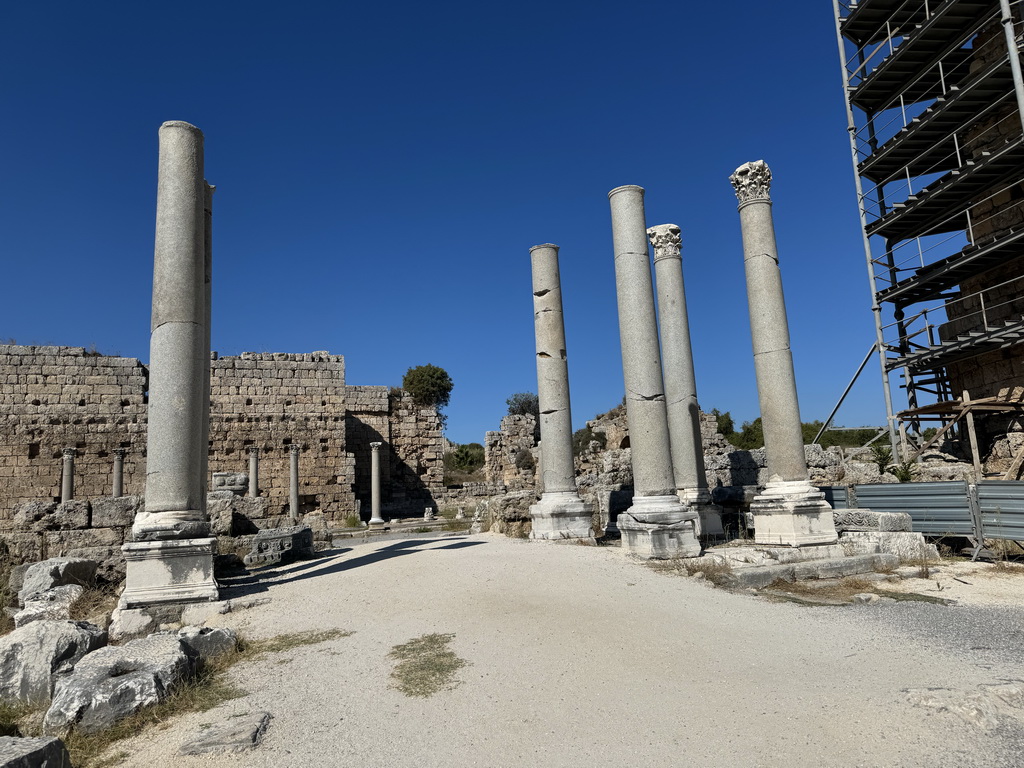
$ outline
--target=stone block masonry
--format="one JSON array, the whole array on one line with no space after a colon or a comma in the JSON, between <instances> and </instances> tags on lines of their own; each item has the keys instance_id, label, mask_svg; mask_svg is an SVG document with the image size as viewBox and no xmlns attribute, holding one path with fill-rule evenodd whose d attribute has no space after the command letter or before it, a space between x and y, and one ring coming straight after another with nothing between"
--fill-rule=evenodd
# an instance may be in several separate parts
<instances>
[{"instance_id":1,"label":"stone block masonry","mask_svg":"<svg viewBox=\"0 0 1024 768\"><path fill-rule=\"evenodd\" d=\"M384 387L346 386L344 357L323 352L301 354L251 353L212 359L209 472L248 472L250 446L259 447L259 487L268 504L268 518L287 514L289 485L289 445L300 444L300 514L320 509L328 524L354 514L358 498L368 513L370 493L370 441L385 442L381 457L383 507L385 514L422 514L423 507L441 497L443 475L441 426L435 409L417 407L403 390ZM136 496L144 493L148 370L138 359L97 355L76 347L0 345L0 530L17 532L13 514L16 503L31 501L59 502L63 448L75 447L75 499L90 500L112 495L116 449L124 449L123 493Z\"/></svg>"}]
</instances>

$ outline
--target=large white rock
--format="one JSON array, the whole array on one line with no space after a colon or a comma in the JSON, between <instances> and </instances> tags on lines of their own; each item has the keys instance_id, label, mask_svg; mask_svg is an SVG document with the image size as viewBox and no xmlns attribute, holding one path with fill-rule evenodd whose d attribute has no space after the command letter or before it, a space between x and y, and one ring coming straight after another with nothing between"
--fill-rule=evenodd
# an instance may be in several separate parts
<instances>
[{"instance_id":1,"label":"large white rock","mask_svg":"<svg viewBox=\"0 0 1024 768\"><path fill-rule=\"evenodd\" d=\"M52 621L40 620L16 629L0 640L0 701L10 703L44 703L51 698L56 673L75 665L84 655L105 645L107 640L106 631L85 622Z\"/></svg>"},{"instance_id":2,"label":"large white rock","mask_svg":"<svg viewBox=\"0 0 1024 768\"><path fill-rule=\"evenodd\" d=\"M46 591L54 587L72 584L88 586L94 582L97 566L95 561L78 558L56 557L34 564L26 570L19 596L19 604L24 605L27 598L34 593Z\"/></svg>"},{"instance_id":3,"label":"large white rock","mask_svg":"<svg viewBox=\"0 0 1024 768\"><path fill-rule=\"evenodd\" d=\"M28 595L23 609L14 616L15 627L22 627L34 621L46 620L57 621L70 621L70 612L73 605L81 596L85 588L77 584L68 584Z\"/></svg>"},{"instance_id":4,"label":"large white rock","mask_svg":"<svg viewBox=\"0 0 1024 768\"><path fill-rule=\"evenodd\" d=\"M175 634L157 634L118 646L108 646L82 659L69 674L58 677L51 705L44 718L43 731L45 735L64 736L74 727L85 734L107 729L118 721L144 707L162 701L179 681L193 670L193 662Z\"/></svg>"}]
</instances>

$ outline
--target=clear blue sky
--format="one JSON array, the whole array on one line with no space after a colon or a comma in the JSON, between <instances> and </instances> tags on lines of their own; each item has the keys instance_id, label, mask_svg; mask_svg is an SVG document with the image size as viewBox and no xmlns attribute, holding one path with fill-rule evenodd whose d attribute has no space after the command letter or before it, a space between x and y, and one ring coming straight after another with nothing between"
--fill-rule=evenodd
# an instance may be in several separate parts
<instances>
[{"instance_id":1,"label":"clear blue sky","mask_svg":"<svg viewBox=\"0 0 1024 768\"><path fill-rule=\"evenodd\" d=\"M758 416L736 204L727 176L744 161L764 158L775 173L773 196L803 418L824 418L874 339L830 3L676 2L362 3L7 3L0 18L0 105L0 244L4 259L0 339L95 347L106 353L148 358L158 126L167 119L189 120L206 133L206 176L215 186L213 347L221 353L330 350L347 358L349 383L397 385L409 366L430 362L448 370L454 381L447 435L456 442L482 441L484 430L496 429L510 393L536 390L529 246L559 243L575 427L619 402L623 394L607 191L625 183L646 187L648 225L671 222L683 228L684 266L701 406L731 411L738 423ZM850 426L884 421L877 363L872 362L837 421Z\"/></svg>"}]
</instances>

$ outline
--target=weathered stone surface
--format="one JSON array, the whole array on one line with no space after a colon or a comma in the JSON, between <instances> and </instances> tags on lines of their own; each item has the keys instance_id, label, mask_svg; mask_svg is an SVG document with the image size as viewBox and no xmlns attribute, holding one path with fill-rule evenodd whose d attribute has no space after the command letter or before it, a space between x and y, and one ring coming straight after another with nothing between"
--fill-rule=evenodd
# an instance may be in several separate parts
<instances>
[{"instance_id":1,"label":"weathered stone surface","mask_svg":"<svg viewBox=\"0 0 1024 768\"><path fill-rule=\"evenodd\" d=\"M84 587L77 584L71 584L57 587L40 592L33 593L26 598L24 608L14 616L15 627L21 627L34 621L46 620L59 621L70 621L70 613L72 605L79 599L84 591Z\"/></svg>"},{"instance_id":2,"label":"weathered stone surface","mask_svg":"<svg viewBox=\"0 0 1024 768\"><path fill-rule=\"evenodd\" d=\"M878 531L901 532L911 531L912 526L912 520L910 515L905 513L876 512L866 509L833 510L834 521L837 531Z\"/></svg>"},{"instance_id":3,"label":"weathered stone surface","mask_svg":"<svg viewBox=\"0 0 1024 768\"><path fill-rule=\"evenodd\" d=\"M118 646L105 647L81 660L70 673L57 677L52 704L44 717L43 730L46 735L65 735L72 726L84 733L92 733L108 728L121 719L146 706L154 704L166 698L176 684L192 671L193 663L178 638L171 634L156 634Z\"/></svg>"},{"instance_id":4,"label":"weathered stone surface","mask_svg":"<svg viewBox=\"0 0 1024 768\"><path fill-rule=\"evenodd\" d=\"M142 496L122 496L101 498L92 500L92 527L97 528L120 527L124 528L131 527L135 516L142 506Z\"/></svg>"},{"instance_id":5,"label":"weathered stone surface","mask_svg":"<svg viewBox=\"0 0 1024 768\"><path fill-rule=\"evenodd\" d=\"M193 657L205 661L235 650L237 643L237 634L234 629L187 626L180 629L177 634L179 639Z\"/></svg>"},{"instance_id":6,"label":"weathered stone surface","mask_svg":"<svg viewBox=\"0 0 1024 768\"><path fill-rule=\"evenodd\" d=\"M112 614L109 630L110 639L117 642L127 639L137 638L147 634L155 629L156 623L154 618L143 609L118 607Z\"/></svg>"},{"instance_id":7,"label":"weathered stone surface","mask_svg":"<svg viewBox=\"0 0 1024 768\"><path fill-rule=\"evenodd\" d=\"M95 561L74 558L58 557L34 564L26 570L22 587L19 593L19 601L23 606L27 598L34 593L46 591L54 587L72 584L89 586L94 583L97 565Z\"/></svg>"},{"instance_id":8,"label":"weathered stone surface","mask_svg":"<svg viewBox=\"0 0 1024 768\"><path fill-rule=\"evenodd\" d=\"M75 664L88 653L106 644L108 634L99 627L83 622L49 621L41 620L16 629L0 640L0 701L11 703L43 703L50 699L54 684L54 675L62 669Z\"/></svg>"},{"instance_id":9,"label":"weathered stone surface","mask_svg":"<svg viewBox=\"0 0 1024 768\"><path fill-rule=\"evenodd\" d=\"M877 552L895 555L901 563L926 561L933 562L940 559L936 546L926 541L921 533L905 531L884 532L880 531L848 531L840 535L839 543L851 554L862 554Z\"/></svg>"},{"instance_id":10,"label":"weathered stone surface","mask_svg":"<svg viewBox=\"0 0 1024 768\"><path fill-rule=\"evenodd\" d=\"M229 613L232 609L232 602L227 600L205 603L199 603L187 606L182 613L181 620L184 625L188 625L201 626L205 624L214 616Z\"/></svg>"},{"instance_id":11,"label":"weathered stone surface","mask_svg":"<svg viewBox=\"0 0 1024 768\"><path fill-rule=\"evenodd\" d=\"M246 473L236 472L214 472L212 476L213 481L211 489L211 492L222 491L229 491L233 493L245 493L248 488L249 477Z\"/></svg>"},{"instance_id":12,"label":"weathered stone surface","mask_svg":"<svg viewBox=\"0 0 1024 768\"><path fill-rule=\"evenodd\" d=\"M17 529L37 531L47 529L48 525L47 521L51 519L57 508L57 502L28 501L15 505L13 512L14 521Z\"/></svg>"},{"instance_id":13,"label":"weathered stone surface","mask_svg":"<svg viewBox=\"0 0 1024 768\"><path fill-rule=\"evenodd\" d=\"M291 562L297 559L312 557L314 553L312 530L307 526L290 526L292 527L260 531L253 539L251 552L244 557L245 566L261 566Z\"/></svg>"},{"instance_id":14,"label":"weathered stone surface","mask_svg":"<svg viewBox=\"0 0 1024 768\"><path fill-rule=\"evenodd\" d=\"M885 569L895 568L899 561L894 555L884 554L867 554L835 559L820 559L794 563L737 568L722 577L722 584L734 589L751 588L759 589L767 586L776 580L794 581L806 579L838 578Z\"/></svg>"},{"instance_id":15,"label":"weathered stone surface","mask_svg":"<svg viewBox=\"0 0 1024 768\"><path fill-rule=\"evenodd\" d=\"M259 745L271 720L271 715L267 712L257 712L233 716L229 720L214 724L181 746L179 755L193 755L222 752L243 752Z\"/></svg>"},{"instance_id":16,"label":"weathered stone surface","mask_svg":"<svg viewBox=\"0 0 1024 768\"><path fill-rule=\"evenodd\" d=\"M3 736L0 740L0 768L71 768L71 758L63 742L54 738L22 738Z\"/></svg>"},{"instance_id":17,"label":"weathered stone surface","mask_svg":"<svg viewBox=\"0 0 1024 768\"><path fill-rule=\"evenodd\" d=\"M34 501L17 505L14 514L15 527L21 530L37 532L56 530L71 530L88 528L90 524L90 503L84 500L71 500L59 504Z\"/></svg>"}]
</instances>

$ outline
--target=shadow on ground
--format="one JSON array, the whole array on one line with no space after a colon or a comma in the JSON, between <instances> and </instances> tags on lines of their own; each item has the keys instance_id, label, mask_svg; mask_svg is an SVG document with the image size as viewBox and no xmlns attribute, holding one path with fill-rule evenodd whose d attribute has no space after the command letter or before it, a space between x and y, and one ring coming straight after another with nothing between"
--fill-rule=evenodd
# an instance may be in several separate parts
<instances>
[{"instance_id":1,"label":"shadow on ground","mask_svg":"<svg viewBox=\"0 0 1024 768\"><path fill-rule=\"evenodd\" d=\"M440 539L417 539L397 541L367 554L348 559L338 559L354 550L350 548L332 549L319 553L315 559L278 567L272 566L233 577L227 577L220 580L222 599L240 598L268 591L270 584L286 584L338 573L399 557L429 551L452 550L482 545L482 541L457 540L453 542L450 538ZM418 548L443 542L444 546L432 546L427 550Z\"/></svg>"}]
</instances>

